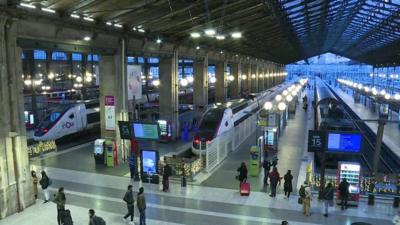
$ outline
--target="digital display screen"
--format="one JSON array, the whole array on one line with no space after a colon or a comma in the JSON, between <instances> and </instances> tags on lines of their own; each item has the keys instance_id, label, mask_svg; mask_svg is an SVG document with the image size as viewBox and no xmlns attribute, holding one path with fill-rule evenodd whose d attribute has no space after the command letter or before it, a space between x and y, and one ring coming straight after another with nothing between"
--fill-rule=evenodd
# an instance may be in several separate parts
<instances>
[{"instance_id":1,"label":"digital display screen","mask_svg":"<svg viewBox=\"0 0 400 225\"><path fill-rule=\"evenodd\" d=\"M157 153L156 151L148 150L142 150L142 168L144 173L155 174L157 171Z\"/></svg>"},{"instance_id":2,"label":"digital display screen","mask_svg":"<svg viewBox=\"0 0 400 225\"><path fill-rule=\"evenodd\" d=\"M362 142L362 138L361 134L349 133L329 133L328 136L328 151L333 152L344 152L357 153L361 152Z\"/></svg>"},{"instance_id":3,"label":"digital display screen","mask_svg":"<svg viewBox=\"0 0 400 225\"><path fill-rule=\"evenodd\" d=\"M160 136L159 132L159 128L158 124L146 123L133 123L134 138L138 139L155 140L159 140L159 136Z\"/></svg>"}]
</instances>

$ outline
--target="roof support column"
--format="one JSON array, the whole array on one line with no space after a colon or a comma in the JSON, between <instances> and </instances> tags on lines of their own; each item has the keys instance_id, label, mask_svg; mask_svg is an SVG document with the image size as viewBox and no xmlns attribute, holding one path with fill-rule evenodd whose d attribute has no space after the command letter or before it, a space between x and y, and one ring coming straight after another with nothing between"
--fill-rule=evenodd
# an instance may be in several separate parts
<instances>
[{"instance_id":1,"label":"roof support column","mask_svg":"<svg viewBox=\"0 0 400 225\"><path fill-rule=\"evenodd\" d=\"M240 74L241 74L239 78L240 79L241 87L241 91L240 93L242 94L246 92L247 92L248 88L248 80L247 80L249 75L248 74L249 68L248 64L241 64L241 68L240 68L241 70ZM246 79L243 79L244 78Z\"/></svg>"},{"instance_id":2,"label":"roof support column","mask_svg":"<svg viewBox=\"0 0 400 225\"><path fill-rule=\"evenodd\" d=\"M195 118L200 118L207 108L208 102L208 57L207 55L202 59L198 59L194 60L193 67L194 76L193 91L193 99L195 114Z\"/></svg>"},{"instance_id":3,"label":"roof support column","mask_svg":"<svg viewBox=\"0 0 400 225\"><path fill-rule=\"evenodd\" d=\"M216 67L216 78L215 91L216 97L215 101L217 102L221 102L222 103L226 101L227 95L227 72L226 74L227 66L227 61L223 61L221 62L217 62Z\"/></svg>"},{"instance_id":4,"label":"roof support column","mask_svg":"<svg viewBox=\"0 0 400 225\"><path fill-rule=\"evenodd\" d=\"M255 93L258 92L258 76L257 65L255 64L251 66L251 73L252 71L251 80L251 92Z\"/></svg>"},{"instance_id":5,"label":"roof support column","mask_svg":"<svg viewBox=\"0 0 400 225\"><path fill-rule=\"evenodd\" d=\"M170 57L164 58L160 58L159 68L160 80L159 96L160 112L160 117L166 120L172 124L172 138L175 139L179 137L179 128L178 93L179 93L178 86L178 50L174 49L173 53Z\"/></svg>"},{"instance_id":6,"label":"roof support column","mask_svg":"<svg viewBox=\"0 0 400 225\"><path fill-rule=\"evenodd\" d=\"M241 89L241 69L242 65L239 61L239 63L231 63L231 70L230 72L234 79L232 82L232 93L231 98L238 98L240 97Z\"/></svg>"},{"instance_id":7,"label":"roof support column","mask_svg":"<svg viewBox=\"0 0 400 225\"><path fill-rule=\"evenodd\" d=\"M23 88L21 55L23 51L17 45L17 21L0 15L0 105L0 183L1 187L0 200L2 207L0 207L0 219L17 212L21 211L25 208L34 203L34 196L29 166L29 161L27 151L26 129L23 116L24 114L24 107Z\"/></svg>"},{"instance_id":8,"label":"roof support column","mask_svg":"<svg viewBox=\"0 0 400 225\"><path fill-rule=\"evenodd\" d=\"M259 65L258 66L258 70L257 68L258 74L258 92L264 91L264 77L263 68L261 64Z\"/></svg>"}]
</instances>

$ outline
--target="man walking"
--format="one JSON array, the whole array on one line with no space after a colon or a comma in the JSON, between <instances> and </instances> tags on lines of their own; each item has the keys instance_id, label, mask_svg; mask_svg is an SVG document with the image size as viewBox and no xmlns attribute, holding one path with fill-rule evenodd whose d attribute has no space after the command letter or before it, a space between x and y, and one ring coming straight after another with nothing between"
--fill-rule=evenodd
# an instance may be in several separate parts
<instances>
[{"instance_id":1,"label":"man walking","mask_svg":"<svg viewBox=\"0 0 400 225\"><path fill-rule=\"evenodd\" d=\"M270 197L276 197L276 189L279 182L279 185L281 181L280 180L280 175L276 167L275 168L274 166L272 171L269 175L271 188L271 192Z\"/></svg>"},{"instance_id":2,"label":"man walking","mask_svg":"<svg viewBox=\"0 0 400 225\"><path fill-rule=\"evenodd\" d=\"M144 194L144 189L145 188L141 187L137 196L137 205L140 215L140 225L146 225L145 216L146 202Z\"/></svg>"},{"instance_id":3,"label":"man walking","mask_svg":"<svg viewBox=\"0 0 400 225\"><path fill-rule=\"evenodd\" d=\"M339 191L341 199L341 208L342 210L347 209L347 205L349 192L349 184L346 179L347 178L343 178L342 182L339 185Z\"/></svg>"},{"instance_id":4,"label":"man walking","mask_svg":"<svg viewBox=\"0 0 400 225\"><path fill-rule=\"evenodd\" d=\"M163 176L162 180L163 190L164 192L168 192L169 190L169 178L172 174L172 169L167 163L163 168Z\"/></svg>"},{"instance_id":5,"label":"man walking","mask_svg":"<svg viewBox=\"0 0 400 225\"><path fill-rule=\"evenodd\" d=\"M133 187L132 185L128 185L128 189L123 199L126 203L127 205L128 213L123 217L123 221L126 222L127 222L127 219L130 215L130 224L133 224L134 212L134 204L133 189L132 191Z\"/></svg>"},{"instance_id":6,"label":"man walking","mask_svg":"<svg viewBox=\"0 0 400 225\"><path fill-rule=\"evenodd\" d=\"M44 203L45 203L49 202L50 196L50 194L48 188L51 184L50 182L50 178L47 175L45 171L41 171L41 176L42 174L41 180L39 182L44 193L44 197L45 197Z\"/></svg>"}]
</instances>

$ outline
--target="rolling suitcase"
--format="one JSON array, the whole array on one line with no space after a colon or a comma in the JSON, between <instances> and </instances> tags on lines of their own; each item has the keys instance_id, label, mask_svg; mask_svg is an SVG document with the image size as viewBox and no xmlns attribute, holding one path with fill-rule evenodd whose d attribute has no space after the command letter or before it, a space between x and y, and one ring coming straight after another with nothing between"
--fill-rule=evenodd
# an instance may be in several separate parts
<instances>
[{"instance_id":1,"label":"rolling suitcase","mask_svg":"<svg viewBox=\"0 0 400 225\"><path fill-rule=\"evenodd\" d=\"M66 209L68 210L63 210L65 211L61 212L61 219L63 223L63 225L73 225L72 217L71 214L70 210Z\"/></svg>"},{"instance_id":2,"label":"rolling suitcase","mask_svg":"<svg viewBox=\"0 0 400 225\"><path fill-rule=\"evenodd\" d=\"M250 193L250 183L249 183L246 181L245 181L241 183L240 186L240 195L243 196L248 196Z\"/></svg>"}]
</instances>

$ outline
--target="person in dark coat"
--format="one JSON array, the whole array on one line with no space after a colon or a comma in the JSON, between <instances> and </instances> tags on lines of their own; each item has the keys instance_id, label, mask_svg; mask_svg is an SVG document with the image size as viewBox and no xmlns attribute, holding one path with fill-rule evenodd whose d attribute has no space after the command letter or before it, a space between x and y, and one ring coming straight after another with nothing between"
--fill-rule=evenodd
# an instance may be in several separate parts
<instances>
[{"instance_id":1,"label":"person in dark coat","mask_svg":"<svg viewBox=\"0 0 400 225\"><path fill-rule=\"evenodd\" d=\"M349 184L346 179L347 178L343 178L342 182L339 185L339 191L341 199L341 208L342 210L347 209L347 203L349 195Z\"/></svg>"},{"instance_id":2,"label":"person in dark coat","mask_svg":"<svg viewBox=\"0 0 400 225\"><path fill-rule=\"evenodd\" d=\"M136 159L134 155L133 154L129 157L128 162L128 163L130 170L130 175L131 179L134 179L136 171Z\"/></svg>"},{"instance_id":3,"label":"person in dark coat","mask_svg":"<svg viewBox=\"0 0 400 225\"><path fill-rule=\"evenodd\" d=\"M50 194L48 188L50 185L50 180L45 171L41 171L41 174L42 176L39 182L44 193L44 197L45 197L44 203L50 202L49 201L50 197Z\"/></svg>"},{"instance_id":4,"label":"person in dark coat","mask_svg":"<svg viewBox=\"0 0 400 225\"><path fill-rule=\"evenodd\" d=\"M327 217L328 217L328 210L329 206L333 206L334 190L334 189L331 183L328 183L326 187L323 192L323 197L322 195L324 202L324 216Z\"/></svg>"},{"instance_id":5,"label":"person in dark coat","mask_svg":"<svg viewBox=\"0 0 400 225\"><path fill-rule=\"evenodd\" d=\"M276 167L273 167L273 169L271 173L269 175L270 182L271 188L271 192L270 197L276 197L276 189L279 182L279 184L281 183L280 179L280 175Z\"/></svg>"},{"instance_id":6,"label":"person in dark coat","mask_svg":"<svg viewBox=\"0 0 400 225\"><path fill-rule=\"evenodd\" d=\"M38 196L38 186L37 188L38 182L38 178L35 171L31 171L32 182L33 184L33 188L35 199L36 200Z\"/></svg>"},{"instance_id":7,"label":"person in dark coat","mask_svg":"<svg viewBox=\"0 0 400 225\"><path fill-rule=\"evenodd\" d=\"M268 178L271 167L271 163L267 160L264 160L263 164L264 172L264 185L267 186L268 184Z\"/></svg>"},{"instance_id":8,"label":"person in dark coat","mask_svg":"<svg viewBox=\"0 0 400 225\"><path fill-rule=\"evenodd\" d=\"M247 176L248 172L247 167L245 163L246 162L242 162L240 167L237 170L238 173L239 171L239 175L238 178L240 182L241 183L247 180Z\"/></svg>"},{"instance_id":9,"label":"person in dark coat","mask_svg":"<svg viewBox=\"0 0 400 225\"><path fill-rule=\"evenodd\" d=\"M133 224L134 214L134 204L133 189L132 191L133 187L132 185L128 185L128 189L124 196L123 200L125 201L127 205L128 213L123 217L123 221L126 222L126 220L130 215L130 220Z\"/></svg>"},{"instance_id":10,"label":"person in dark coat","mask_svg":"<svg viewBox=\"0 0 400 225\"><path fill-rule=\"evenodd\" d=\"M93 209L89 209L89 225L101 225L106 224L102 217L100 217L96 215L94 210Z\"/></svg>"},{"instance_id":11,"label":"person in dark coat","mask_svg":"<svg viewBox=\"0 0 400 225\"><path fill-rule=\"evenodd\" d=\"M169 178L172 174L172 169L170 165L168 164L166 164L163 168L163 176L162 180L163 190L164 192L168 192L169 190Z\"/></svg>"},{"instance_id":12,"label":"person in dark coat","mask_svg":"<svg viewBox=\"0 0 400 225\"><path fill-rule=\"evenodd\" d=\"M286 174L284 176L284 189L285 195L288 199L290 197L290 193L293 191L292 187L292 183L293 177L291 173L291 170L288 170Z\"/></svg>"},{"instance_id":13,"label":"person in dark coat","mask_svg":"<svg viewBox=\"0 0 400 225\"><path fill-rule=\"evenodd\" d=\"M140 187L139 192L137 195L137 205L140 215L140 225L146 225L146 219L145 214L146 206L146 202L144 194L144 188L142 187Z\"/></svg>"},{"instance_id":14,"label":"person in dark coat","mask_svg":"<svg viewBox=\"0 0 400 225\"><path fill-rule=\"evenodd\" d=\"M64 224L63 223L62 217L62 213L65 209L66 197L65 198L64 188L62 187L60 187L54 199L55 204L56 202L57 208L57 219L58 225Z\"/></svg>"}]
</instances>

